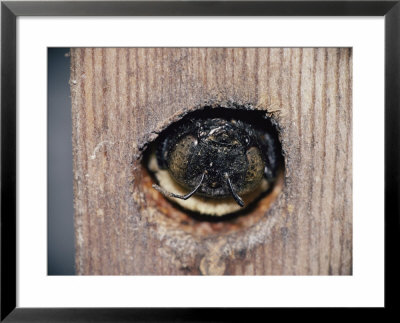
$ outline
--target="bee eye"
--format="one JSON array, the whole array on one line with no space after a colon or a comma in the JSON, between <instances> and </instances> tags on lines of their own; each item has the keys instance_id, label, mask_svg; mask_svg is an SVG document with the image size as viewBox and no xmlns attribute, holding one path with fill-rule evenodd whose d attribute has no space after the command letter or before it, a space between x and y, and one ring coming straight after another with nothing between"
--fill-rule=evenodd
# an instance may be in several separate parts
<instances>
[{"instance_id":1,"label":"bee eye","mask_svg":"<svg viewBox=\"0 0 400 323\"><path fill-rule=\"evenodd\" d=\"M248 162L248 166L246 172L243 191L248 192L252 190L259 184L263 177L264 173L265 164L259 149L255 147L250 147L246 153L246 157Z\"/></svg>"},{"instance_id":2,"label":"bee eye","mask_svg":"<svg viewBox=\"0 0 400 323\"><path fill-rule=\"evenodd\" d=\"M187 187L187 172L188 166L193 149L197 144L197 139L190 135L188 135L179 140L169 154L168 159L168 166L171 173L177 182Z\"/></svg>"}]
</instances>

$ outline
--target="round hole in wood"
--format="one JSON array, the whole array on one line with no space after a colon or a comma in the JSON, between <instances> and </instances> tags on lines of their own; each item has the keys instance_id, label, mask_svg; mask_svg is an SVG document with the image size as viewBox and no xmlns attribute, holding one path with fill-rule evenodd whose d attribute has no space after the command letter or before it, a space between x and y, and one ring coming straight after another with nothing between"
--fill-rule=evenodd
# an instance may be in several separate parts
<instances>
[{"instance_id":1,"label":"round hole in wood","mask_svg":"<svg viewBox=\"0 0 400 323\"><path fill-rule=\"evenodd\" d=\"M202 237L229 233L250 227L264 217L283 188L284 178L284 162L279 137L279 129L275 120L263 111L240 108L215 108L206 107L189 113L166 126L157 139L149 143L143 154L138 178L142 196L141 200L145 201L146 214L151 214L150 221L158 225L180 229L195 236ZM185 181L198 188L196 192L186 200L168 196L168 192L179 195L186 195L190 190ZM221 174L233 173L231 183L225 181ZM189 164L198 163L188 170ZM196 170L199 180L196 186ZM157 190L154 184L162 188ZM204 188L200 193L198 187ZM200 173L204 167L205 173ZM241 200L245 206L240 205Z\"/></svg>"}]
</instances>

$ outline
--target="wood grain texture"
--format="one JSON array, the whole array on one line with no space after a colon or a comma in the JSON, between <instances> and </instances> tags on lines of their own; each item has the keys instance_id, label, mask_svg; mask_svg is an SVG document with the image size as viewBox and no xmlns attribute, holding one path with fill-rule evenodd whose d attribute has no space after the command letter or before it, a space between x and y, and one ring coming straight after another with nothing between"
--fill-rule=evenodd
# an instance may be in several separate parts
<instances>
[{"instance_id":1,"label":"wood grain texture","mask_svg":"<svg viewBox=\"0 0 400 323\"><path fill-rule=\"evenodd\" d=\"M76 274L93 275L177 275L196 274L259 275L348 275L352 273L352 51L348 48L119 48L76 48L71 50L71 93L72 97L76 254ZM251 107L267 111L279 122L286 166L283 190L271 207L259 221L248 228L218 235L199 236L181 228L179 223L164 219L162 211L153 204L144 191L142 169L140 165L141 152L147 143L157 137L157 133L180 115L206 105L231 107L236 104L245 104Z\"/></svg>"}]
</instances>

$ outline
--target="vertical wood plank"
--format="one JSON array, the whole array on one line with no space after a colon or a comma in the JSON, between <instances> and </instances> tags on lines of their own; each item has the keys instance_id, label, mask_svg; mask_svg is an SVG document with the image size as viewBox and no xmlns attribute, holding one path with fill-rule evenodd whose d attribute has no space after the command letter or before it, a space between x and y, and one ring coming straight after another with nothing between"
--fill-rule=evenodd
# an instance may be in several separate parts
<instances>
[{"instance_id":1,"label":"vertical wood plank","mask_svg":"<svg viewBox=\"0 0 400 323\"><path fill-rule=\"evenodd\" d=\"M248 275L348 275L352 273L352 55L351 48L73 48L71 52L71 90L72 100L76 251L76 268L79 275L160 275L213 274ZM228 106L234 104L245 104L272 114L282 128L280 134L285 155L285 178L283 190L266 214L257 223L246 229L211 237L198 236L182 229L179 224L163 218L161 212L147 199L143 187L143 175L138 157L146 143L156 138L159 131L180 115L206 105Z\"/></svg>"}]
</instances>

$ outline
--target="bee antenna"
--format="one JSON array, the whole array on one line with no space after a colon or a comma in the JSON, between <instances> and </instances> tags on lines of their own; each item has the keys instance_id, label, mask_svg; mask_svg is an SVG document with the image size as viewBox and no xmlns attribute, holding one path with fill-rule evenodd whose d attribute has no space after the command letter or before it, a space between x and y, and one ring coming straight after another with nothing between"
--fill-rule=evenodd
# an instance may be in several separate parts
<instances>
[{"instance_id":1,"label":"bee antenna","mask_svg":"<svg viewBox=\"0 0 400 323\"><path fill-rule=\"evenodd\" d=\"M228 185L231 193L233 197L239 206L242 207L244 206L244 202L243 201L234 190L228 174L229 173L225 173L224 175L227 180Z\"/></svg>"},{"instance_id":2,"label":"bee antenna","mask_svg":"<svg viewBox=\"0 0 400 323\"><path fill-rule=\"evenodd\" d=\"M164 196L174 198L178 198L184 200L185 200L189 199L192 195L196 193L196 192L200 187L204 179L206 172L203 172L200 182L191 192L185 195L180 195L173 193L167 191L161 187L155 184L152 185L152 187L164 195Z\"/></svg>"}]
</instances>

